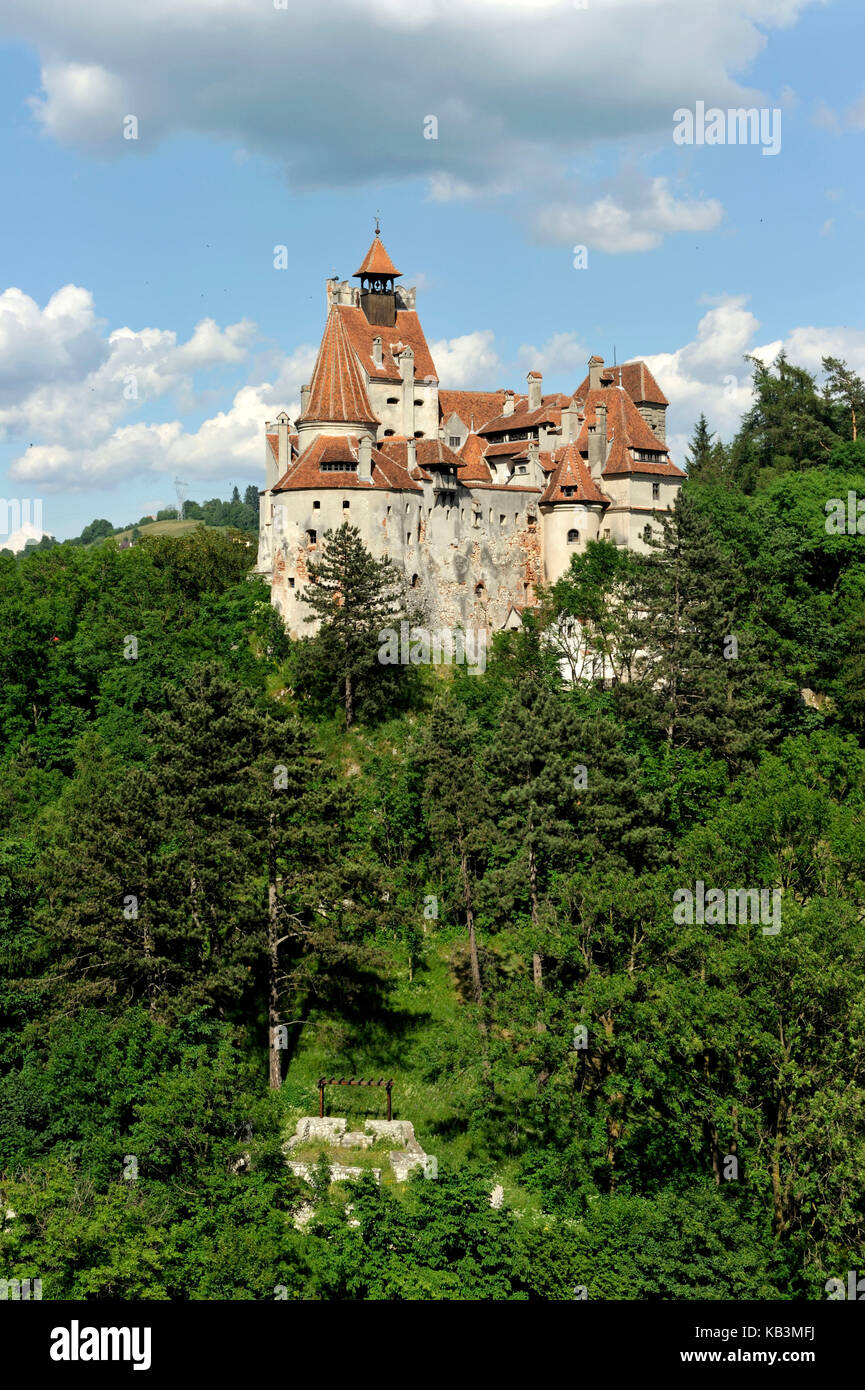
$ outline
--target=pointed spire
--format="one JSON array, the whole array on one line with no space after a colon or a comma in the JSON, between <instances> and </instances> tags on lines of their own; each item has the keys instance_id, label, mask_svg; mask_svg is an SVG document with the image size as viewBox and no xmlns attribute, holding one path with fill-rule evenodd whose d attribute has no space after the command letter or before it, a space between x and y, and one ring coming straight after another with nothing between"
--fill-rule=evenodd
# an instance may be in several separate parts
<instances>
[{"instance_id":1,"label":"pointed spire","mask_svg":"<svg viewBox=\"0 0 865 1390\"><path fill-rule=\"evenodd\" d=\"M311 380L308 399L301 419L305 422L368 424L378 424L370 404L363 375L352 347L338 306L333 306L330 311Z\"/></svg>"},{"instance_id":2,"label":"pointed spire","mask_svg":"<svg viewBox=\"0 0 865 1390\"><path fill-rule=\"evenodd\" d=\"M380 238L379 230L377 229L372 243L359 269L355 272L355 276L388 277L399 277L402 273L395 267Z\"/></svg>"}]
</instances>

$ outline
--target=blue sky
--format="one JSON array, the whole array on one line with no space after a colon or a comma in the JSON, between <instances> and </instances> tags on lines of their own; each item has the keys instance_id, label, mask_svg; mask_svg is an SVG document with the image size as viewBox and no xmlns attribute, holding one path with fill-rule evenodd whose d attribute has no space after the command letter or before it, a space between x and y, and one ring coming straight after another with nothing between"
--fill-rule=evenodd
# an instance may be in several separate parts
<instances>
[{"instance_id":1,"label":"blue sky","mask_svg":"<svg viewBox=\"0 0 865 1390\"><path fill-rule=\"evenodd\" d=\"M589 353L647 358L670 399L670 436L677 461L700 409L727 436L750 399L743 351L773 354L781 345L812 371L829 351L865 372L861 252L865 221L865 91L862 0L588 0L416 0L327 0L314 8L275 9L274 0L155 0L145 9L71 0L58 16L49 0L0 0L0 176L6 195L0 231L0 490L6 498L43 498L44 528L63 539L98 515L120 524L173 501L177 474L199 500L263 481L263 421L283 407L295 411L323 328L325 277L351 275L368 247L378 207L385 245L418 293L418 309L444 386L521 386L530 367L543 369L546 390L574 390ZM672 112L705 105L781 108L781 152L765 157L757 145L676 146ZM121 123L132 112L139 122L138 140L124 140ZM273 269L276 245L288 246L290 270ZM438 139L423 139L424 117L437 117ZM588 268L574 269L574 246L588 247Z\"/></svg>"}]
</instances>

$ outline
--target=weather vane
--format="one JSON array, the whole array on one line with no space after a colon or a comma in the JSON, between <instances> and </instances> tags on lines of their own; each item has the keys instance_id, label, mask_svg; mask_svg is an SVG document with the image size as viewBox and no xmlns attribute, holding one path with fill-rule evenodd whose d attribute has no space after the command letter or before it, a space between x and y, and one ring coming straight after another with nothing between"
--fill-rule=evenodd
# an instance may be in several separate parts
<instances>
[{"instance_id":1,"label":"weather vane","mask_svg":"<svg viewBox=\"0 0 865 1390\"><path fill-rule=\"evenodd\" d=\"M377 237L380 233L380 210L377 210L375 217L375 233Z\"/></svg>"}]
</instances>

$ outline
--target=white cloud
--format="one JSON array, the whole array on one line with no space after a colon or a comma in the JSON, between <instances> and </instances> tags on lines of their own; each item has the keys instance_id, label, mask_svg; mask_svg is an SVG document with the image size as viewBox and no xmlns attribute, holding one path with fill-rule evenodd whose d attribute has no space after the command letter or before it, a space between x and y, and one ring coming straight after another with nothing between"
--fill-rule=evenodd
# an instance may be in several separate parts
<instances>
[{"instance_id":1,"label":"white cloud","mask_svg":"<svg viewBox=\"0 0 865 1390\"><path fill-rule=\"evenodd\" d=\"M563 332L552 335L540 348L526 344L521 345L517 354L517 362L527 371L538 370L545 376L553 374L572 373L580 370L588 360L589 352L577 339L574 332Z\"/></svg>"},{"instance_id":2,"label":"white cloud","mask_svg":"<svg viewBox=\"0 0 865 1390\"><path fill-rule=\"evenodd\" d=\"M688 438L700 413L704 412L713 431L729 439L752 403L751 370L743 358L746 353L769 365L783 348L791 361L821 377L821 358L830 355L843 359L858 373L865 374L865 331L840 327L795 327L784 338L761 344L755 340L760 321L746 307L746 296L728 296L709 310L700 320L694 340L673 352L644 356L647 363L671 403L668 413L668 438L673 456L682 461Z\"/></svg>"},{"instance_id":3,"label":"white cloud","mask_svg":"<svg viewBox=\"0 0 865 1390\"><path fill-rule=\"evenodd\" d=\"M309 378L316 349L302 345L290 356L271 354L273 380L237 389L230 407L188 431L178 419L160 422L130 421L129 417L161 403L186 413L197 408L196 373L215 367L243 365L257 330L248 319L221 328L211 317L199 321L187 341L178 343L175 331L153 328L119 328L104 336L104 325L96 319L90 292L70 284L57 292L43 309L20 290L10 288L0 298L0 437L28 437L28 447L11 463L9 478L46 489L126 484L131 476L183 469L193 475L222 476L261 466L263 420L283 407L298 414L300 385Z\"/></svg>"},{"instance_id":4,"label":"white cloud","mask_svg":"<svg viewBox=\"0 0 865 1390\"><path fill-rule=\"evenodd\" d=\"M724 214L721 204L715 199L695 200L675 197L671 192L667 178L657 177L644 186L637 180L630 179L620 194L606 196L592 203L553 204L539 209L533 219L535 233L543 240L554 242L570 241L614 253L652 250L670 233L714 230L720 223Z\"/></svg>"},{"instance_id":5,"label":"white cloud","mask_svg":"<svg viewBox=\"0 0 865 1390\"><path fill-rule=\"evenodd\" d=\"M453 389L468 386L478 389L496 389L503 367L494 345L494 334L492 330L478 330L468 334L430 343L430 350L442 387Z\"/></svg>"},{"instance_id":6,"label":"white cloud","mask_svg":"<svg viewBox=\"0 0 865 1390\"><path fill-rule=\"evenodd\" d=\"M262 154L280 162L296 188L346 187L388 179L428 179L433 198L500 197L512 188L525 189L567 185L573 158L629 138L647 149L670 146L673 110L700 100L723 107L766 103L762 95L737 80L763 51L770 29L792 25L814 0L594 0L583 10L568 0L329 0L312 7L289 0L281 10L269 0L231 0L216 7L201 0L152 0L145 6L118 5L110 0L2 0L7 35L30 43L41 56L42 93L33 97L32 111L46 135L64 145L119 159L133 159L174 135L197 134L229 142L240 157ZM617 251L645 249L671 233L712 229L720 218L712 201L677 199L660 187L642 209L612 195L580 194L541 215L546 233L582 240L610 231ZM340 80L362 35L363 82ZM123 139L123 121L130 114L139 120L138 140ZM438 118L438 139L423 139L426 116Z\"/></svg>"}]
</instances>

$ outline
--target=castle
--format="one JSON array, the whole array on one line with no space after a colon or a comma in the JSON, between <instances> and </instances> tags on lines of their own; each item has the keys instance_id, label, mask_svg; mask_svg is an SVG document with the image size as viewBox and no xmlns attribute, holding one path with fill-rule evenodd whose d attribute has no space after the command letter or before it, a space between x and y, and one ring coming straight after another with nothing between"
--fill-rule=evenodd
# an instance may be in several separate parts
<instances>
[{"instance_id":1,"label":"castle","mask_svg":"<svg viewBox=\"0 0 865 1390\"><path fill-rule=\"evenodd\" d=\"M601 357L590 358L587 376L573 394L543 395L541 372L529 371L526 393L442 389L415 306L416 291L395 284L400 276L377 231L355 277L360 283L327 281L327 321L310 383L303 387L296 430L285 411L266 424L266 485L260 496L260 533L257 571L270 581L272 598L293 636L309 634L303 597L310 559L315 558L325 533L347 521L358 528L370 553L396 562L432 626L484 630L519 625L521 611L535 601L536 585L555 581L590 540L600 539L641 550L658 514L671 508L685 475L670 459L665 442L666 400L644 361L608 368Z\"/></svg>"}]
</instances>

